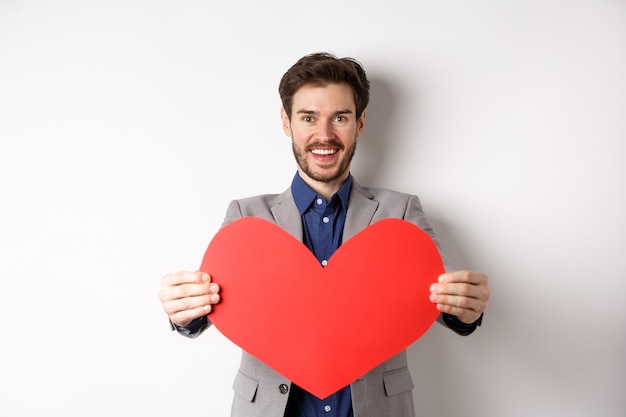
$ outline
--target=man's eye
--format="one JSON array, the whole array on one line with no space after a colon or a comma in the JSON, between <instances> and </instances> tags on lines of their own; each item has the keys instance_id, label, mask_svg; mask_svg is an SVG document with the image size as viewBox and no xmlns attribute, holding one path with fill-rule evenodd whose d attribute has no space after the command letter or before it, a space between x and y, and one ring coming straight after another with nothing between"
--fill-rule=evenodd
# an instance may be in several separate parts
<instances>
[{"instance_id":1,"label":"man's eye","mask_svg":"<svg viewBox=\"0 0 626 417\"><path fill-rule=\"evenodd\" d=\"M343 116L337 116L335 119L335 121L339 122L343 122L347 119Z\"/></svg>"},{"instance_id":2,"label":"man's eye","mask_svg":"<svg viewBox=\"0 0 626 417\"><path fill-rule=\"evenodd\" d=\"M308 122L312 122L313 120L314 119L310 116L304 116L303 119L303 121Z\"/></svg>"}]
</instances>

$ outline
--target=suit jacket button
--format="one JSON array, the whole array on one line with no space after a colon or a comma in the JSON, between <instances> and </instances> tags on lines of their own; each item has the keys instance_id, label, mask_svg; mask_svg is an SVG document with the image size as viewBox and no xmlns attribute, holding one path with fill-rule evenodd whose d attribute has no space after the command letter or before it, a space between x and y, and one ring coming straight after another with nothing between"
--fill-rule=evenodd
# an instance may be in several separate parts
<instances>
[{"instance_id":1,"label":"suit jacket button","mask_svg":"<svg viewBox=\"0 0 626 417\"><path fill-rule=\"evenodd\" d=\"M286 394L288 391L288 385L284 384L280 384L279 387L278 387L281 394Z\"/></svg>"}]
</instances>

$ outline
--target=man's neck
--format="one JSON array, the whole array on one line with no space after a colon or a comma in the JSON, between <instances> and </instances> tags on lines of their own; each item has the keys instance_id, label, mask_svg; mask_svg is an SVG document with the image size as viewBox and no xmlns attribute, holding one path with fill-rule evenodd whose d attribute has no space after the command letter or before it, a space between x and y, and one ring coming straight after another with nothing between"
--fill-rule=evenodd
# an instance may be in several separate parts
<instances>
[{"instance_id":1,"label":"man's neck","mask_svg":"<svg viewBox=\"0 0 626 417\"><path fill-rule=\"evenodd\" d=\"M317 193L323 197L328 202L331 198L341 187L349 175L349 170L341 177L329 182L318 181L313 179L309 177L299 169L298 170L299 174L303 181L312 189Z\"/></svg>"}]
</instances>

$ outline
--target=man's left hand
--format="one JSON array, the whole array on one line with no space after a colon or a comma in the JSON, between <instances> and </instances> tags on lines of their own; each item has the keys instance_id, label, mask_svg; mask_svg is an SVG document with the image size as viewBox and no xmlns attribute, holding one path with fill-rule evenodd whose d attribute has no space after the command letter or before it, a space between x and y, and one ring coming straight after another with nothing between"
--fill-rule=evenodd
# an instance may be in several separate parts
<instances>
[{"instance_id":1,"label":"man's left hand","mask_svg":"<svg viewBox=\"0 0 626 417\"><path fill-rule=\"evenodd\" d=\"M461 322L469 324L477 320L486 309L491 293L488 287L488 277L483 273L464 270L453 272L445 273L439 276L438 282L431 285L430 289L431 293L430 298L431 302L436 303L438 311L456 316Z\"/></svg>"}]
</instances>

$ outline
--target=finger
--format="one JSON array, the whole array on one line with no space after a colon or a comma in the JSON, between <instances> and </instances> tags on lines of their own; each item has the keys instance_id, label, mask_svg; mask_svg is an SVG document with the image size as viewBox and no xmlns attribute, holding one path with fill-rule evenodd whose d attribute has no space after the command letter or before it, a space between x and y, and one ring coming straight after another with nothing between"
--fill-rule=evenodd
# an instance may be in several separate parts
<instances>
[{"instance_id":1,"label":"finger","mask_svg":"<svg viewBox=\"0 0 626 417\"><path fill-rule=\"evenodd\" d=\"M172 273L166 275L161 278L161 287L175 286L187 283L202 283L211 281L211 277L208 273L197 271L194 272L190 271L182 271L178 272Z\"/></svg>"},{"instance_id":2,"label":"finger","mask_svg":"<svg viewBox=\"0 0 626 417\"><path fill-rule=\"evenodd\" d=\"M209 282L197 284L184 283L180 285L163 287L160 292L159 297L162 302L166 302L168 301L188 298L192 297L213 296L211 299L219 303L219 296L220 288L218 284Z\"/></svg>"},{"instance_id":3,"label":"finger","mask_svg":"<svg viewBox=\"0 0 626 417\"><path fill-rule=\"evenodd\" d=\"M431 294L430 298L431 302L438 304L447 305L452 307L472 310L477 311L483 311L486 307L486 301L476 298L464 296L455 295L439 294Z\"/></svg>"},{"instance_id":4,"label":"finger","mask_svg":"<svg viewBox=\"0 0 626 417\"><path fill-rule=\"evenodd\" d=\"M212 305L219 303L221 298L219 294L210 293L210 294L174 299L172 299L163 303L163 310L171 317L184 312L197 311L193 314L197 316L198 310L202 310L207 315L212 309Z\"/></svg>"},{"instance_id":5,"label":"finger","mask_svg":"<svg viewBox=\"0 0 626 417\"><path fill-rule=\"evenodd\" d=\"M440 312L448 314L454 316L464 323L469 324L473 323L481 316L482 312L452 306L443 304L438 304L437 308Z\"/></svg>"},{"instance_id":6,"label":"finger","mask_svg":"<svg viewBox=\"0 0 626 417\"><path fill-rule=\"evenodd\" d=\"M446 283L448 284L437 283L430 286L431 294L440 295L447 295L468 297L477 299L483 301L487 301L490 296L490 291L486 286L463 283Z\"/></svg>"},{"instance_id":7,"label":"finger","mask_svg":"<svg viewBox=\"0 0 626 417\"><path fill-rule=\"evenodd\" d=\"M182 327L187 325L197 318L204 316L208 314L212 311L212 306L208 305L209 306L205 306L190 310L186 310L182 311L169 315L170 320L175 324Z\"/></svg>"},{"instance_id":8,"label":"finger","mask_svg":"<svg viewBox=\"0 0 626 417\"><path fill-rule=\"evenodd\" d=\"M471 323L478 319L482 313L487 309L487 300L479 300L479 299L462 296L443 295L437 294L431 294L431 301L435 303L437 308L440 312L446 313L455 316L464 323Z\"/></svg>"},{"instance_id":9,"label":"finger","mask_svg":"<svg viewBox=\"0 0 626 417\"><path fill-rule=\"evenodd\" d=\"M438 278L438 282L441 283L463 282L478 285L488 285L488 276L480 272L462 270L460 271L450 272L442 274Z\"/></svg>"}]
</instances>

